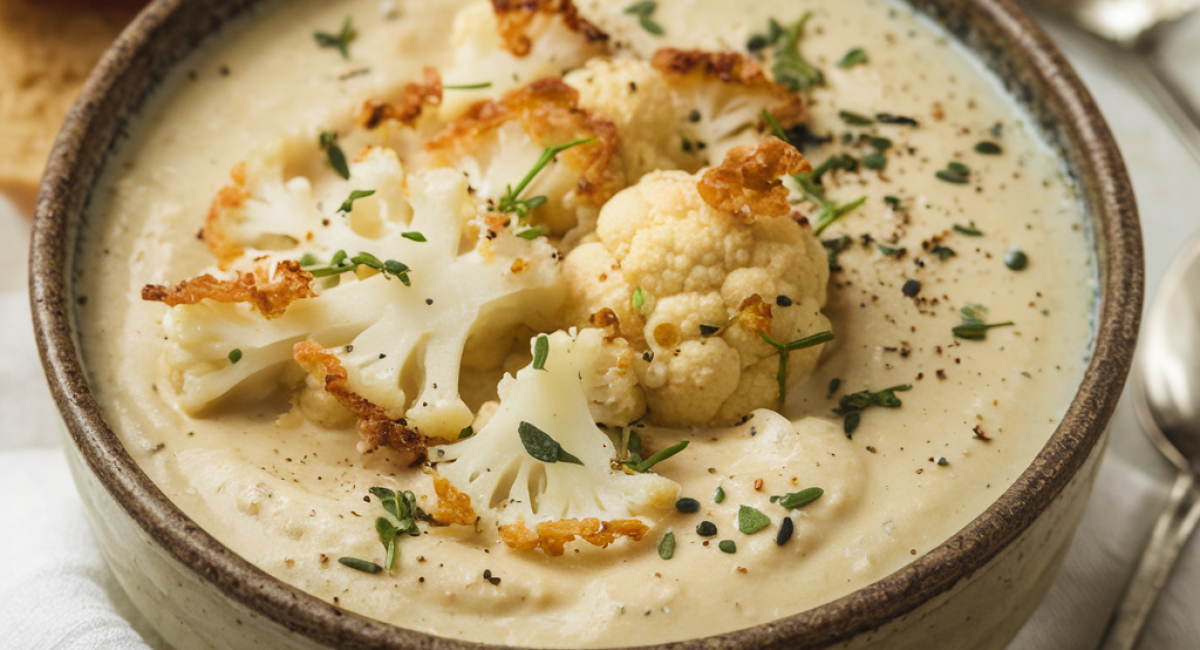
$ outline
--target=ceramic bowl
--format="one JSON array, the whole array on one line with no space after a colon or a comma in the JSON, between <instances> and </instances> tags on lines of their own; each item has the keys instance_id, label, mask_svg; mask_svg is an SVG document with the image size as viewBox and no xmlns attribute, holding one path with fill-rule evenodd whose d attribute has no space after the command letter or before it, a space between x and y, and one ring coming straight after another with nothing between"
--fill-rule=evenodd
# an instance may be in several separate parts
<instances>
[{"instance_id":1,"label":"ceramic bowl","mask_svg":"<svg viewBox=\"0 0 1200 650\"><path fill-rule=\"evenodd\" d=\"M913 0L913 4L974 52L1036 120L1036 129L1059 153L1077 183L1097 247L1100 300L1093 358L1068 412L1035 461L995 503L952 538L884 579L825 605L768 624L669 647L693 648L860 648L882 644L889 648L1003 648L1038 604L1064 557L1099 465L1106 429L1130 365L1142 305L1143 259L1135 203L1120 154L1094 102L1050 39L1006 0ZM68 119L54 149L37 204L31 266L31 289L37 338L48 378L71 439L66 450L95 535L120 583L158 631L179 650L230 648L461 648L478 646L408 631L343 610L274 579L220 544L175 507L138 467L110 429L89 388L88 370L80 363L72 289L81 215L111 152L121 139L131 117L172 66L258 0L160 0L144 11L101 62Z\"/></svg>"}]
</instances>

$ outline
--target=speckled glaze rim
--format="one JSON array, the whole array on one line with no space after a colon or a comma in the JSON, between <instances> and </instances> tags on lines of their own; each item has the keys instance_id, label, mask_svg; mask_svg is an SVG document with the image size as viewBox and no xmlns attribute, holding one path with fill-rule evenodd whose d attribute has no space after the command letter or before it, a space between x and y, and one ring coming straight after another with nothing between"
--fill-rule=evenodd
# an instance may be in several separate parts
<instances>
[{"instance_id":1,"label":"speckled glaze rim","mask_svg":"<svg viewBox=\"0 0 1200 650\"><path fill-rule=\"evenodd\" d=\"M1020 536L1061 492L1097 444L1113 412L1131 364L1143 302L1142 244L1132 189L1117 147L1094 101L1050 39L1008 0L911 0L913 4L977 53L1033 115L1039 129L1066 159L1093 220L1098 257L1101 302L1093 357L1078 393L1059 427L1036 459L996 503L949 540L886 578L830 603L766 625L658 648L821 648L881 626L913 610L975 572ZM31 255L30 288L36 336L48 380L71 437L97 477L129 515L176 558L235 601L289 629L320 642L349 650L373 648L487 648L408 631L335 607L267 575L215 540L184 515L142 472L112 432L90 390L73 325L71 282L80 219L107 155L123 138L127 121L173 64L231 19L262 3L257 0L159 0L146 9L118 40L93 73L56 141L37 203Z\"/></svg>"}]
</instances>

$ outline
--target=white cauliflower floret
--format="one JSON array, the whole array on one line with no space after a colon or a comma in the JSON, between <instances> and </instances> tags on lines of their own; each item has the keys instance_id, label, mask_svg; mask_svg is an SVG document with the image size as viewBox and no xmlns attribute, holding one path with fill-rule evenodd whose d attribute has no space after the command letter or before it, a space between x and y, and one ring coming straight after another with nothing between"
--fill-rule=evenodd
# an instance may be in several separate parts
<instances>
[{"instance_id":1,"label":"white cauliflower floret","mask_svg":"<svg viewBox=\"0 0 1200 650\"><path fill-rule=\"evenodd\" d=\"M623 535L639 540L678 497L679 485L656 474L629 474L614 468L617 452L610 437L597 427L589 410L589 395L603 378L594 371L607 346L602 330L586 329L573 336L561 331L548 336L548 354L542 370L526 367L500 384L501 403L486 425L472 437L454 444L430 449L430 459L437 462L437 472L470 498L475 510L488 523L499 527L501 536L510 547L527 550L541 548L550 555L562 555L564 544L577 536L595 545L604 546ZM555 453L554 444L566 453Z\"/></svg>"},{"instance_id":2,"label":"white cauliflower floret","mask_svg":"<svg viewBox=\"0 0 1200 650\"><path fill-rule=\"evenodd\" d=\"M458 11L453 24L454 63L443 72L444 83L449 86L491 83L486 89L456 89L446 94L441 114L449 118L459 116L470 104L545 77L556 77L607 51L607 35L579 16L570 0L494 0L474 3Z\"/></svg>"},{"instance_id":3,"label":"white cauliflower floret","mask_svg":"<svg viewBox=\"0 0 1200 650\"><path fill-rule=\"evenodd\" d=\"M392 420L402 420L425 436L454 438L474 417L457 392L464 344L472 333L506 332L520 323L540 325L555 312L563 297L556 251L544 240L526 241L508 232L491 233L467 224L478 215L461 175L446 169L406 178L393 152L375 148L351 166L351 181L330 184L348 194L350 188L375 191L372 195L356 199L347 214L331 210L341 202L326 198L327 222L286 255L327 261L343 250L352 259L365 251L390 268L382 273L364 266L317 283L319 295L293 301L280 316L267 321L245 304L215 304L210 299L172 307L163 323L169 340L167 355L185 411L197 412L254 376L274 375L293 358L293 345L310 338L334 353L347 374L346 387ZM234 364L227 356L236 347L242 355ZM278 260L284 252L256 259Z\"/></svg>"},{"instance_id":4,"label":"white cauliflower floret","mask_svg":"<svg viewBox=\"0 0 1200 650\"><path fill-rule=\"evenodd\" d=\"M829 330L829 322L822 313L829 273L825 253L809 227L788 217L787 193L776 181L784 168L797 169L798 152L772 138L756 148L736 149L729 154L734 167L719 167L697 176L677 171L655 172L613 198L601 211L595 242L583 244L568 255L564 269L569 288L566 316L568 324L585 325L606 309L619 319L619 332L651 361L634 364L648 403L648 419L668 427L729 424L755 408L776 406L781 398L776 378L780 362L775 348L762 339L762 333L784 344ZM789 352L787 383L795 386L813 370L821 352L819 346ZM701 195L717 190L731 209L717 210ZM720 173L747 175L731 187ZM756 173L763 187L754 190Z\"/></svg>"}]
</instances>

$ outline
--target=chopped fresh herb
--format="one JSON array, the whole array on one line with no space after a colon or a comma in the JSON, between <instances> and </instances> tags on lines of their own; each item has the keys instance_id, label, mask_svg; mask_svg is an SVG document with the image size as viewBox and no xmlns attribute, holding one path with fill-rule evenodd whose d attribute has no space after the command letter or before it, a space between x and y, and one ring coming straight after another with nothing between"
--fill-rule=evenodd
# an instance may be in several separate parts
<instances>
[{"instance_id":1,"label":"chopped fresh herb","mask_svg":"<svg viewBox=\"0 0 1200 650\"><path fill-rule=\"evenodd\" d=\"M803 152L811 146L820 146L832 142L832 135L820 136L816 135L807 124L799 123L785 130L787 136L786 140L795 147Z\"/></svg>"},{"instance_id":2,"label":"chopped fresh herb","mask_svg":"<svg viewBox=\"0 0 1200 650\"><path fill-rule=\"evenodd\" d=\"M876 120L881 123L886 124L902 125L915 127L919 126L918 121L912 118L885 113L876 114Z\"/></svg>"},{"instance_id":3,"label":"chopped fresh herb","mask_svg":"<svg viewBox=\"0 0 1200 650\"><path fill-rule=\"evenodd\" d=\"M351 177L346 157L342 149L336 143L338 136L336 132L328 131L323 131L319 137L319 144L321 149L326 151L329 163L338 175L347 180Z\"/></svg>"},{"instance_id":4,"label":"chopped fresh herb","mask_svg":"<svg viewBox=\"0 0 1200 650\"><path fill-rule=\"evenodd\" d=\"M377 574L381 572L383 568L373 562L351 557L339 557L338 562L346 566L366 573Z\"/></svg>"},{"instance_id":5,"label":"chopped fresh herb","mask_svg":"<svg viewBox=\"0 0 1200 650\"><path fill-rule=\"evenodd\" d=\"M685 514L693 514L699 511L701 506L700 502L698 500L691 498L681 498L675 502L675 507L678 512Z\"/></svg>"},{"instance_id":6,"label":"chopped fresh herb","mask_svg":"<svg viewBox=\"0 0 1200 650\"><path fill-rule=\"evenodd\" d=\"M812 17L812 12L806 12L801 18L785 30L772 18L770 25L771 32L770 41L775 44L775 59L772 70L776 82L793 92L805 91L824 83L824 76L822 72L807 62L799 53L798 46L805 24Z\"/></svg>"},{"instance_id":7,"label":"chopped fresh herb","mask_svg":"<svg viewBox=\"0 0 1200 650\"><path fill-rule=\"evenodd\" d=\"M534 458L543 462L552 464L560 462L583 465L582 461L564 450L558 442L554 440L546 433L530 423L521 421L518 428L519 437L527 453Z\"/></svg>"},{"instance_id":8,"label":"chopped fresh herb","mask_svg":"<svg viewBox=\"0 0 1200 650\"><path fill-rule=\"evenodd\" d=\"M651 19L657 7L657 3L653 0L643 0L627 7L624 11L625 14L636 15L639 19L639 23L644 30L656 36L660 36L664 34L663 28Z\"/></svg>"},{"instance_id":9,"label":"chopped fresh herb","mask_svg":"<svg viewBox=\"0 0 1200 650\"><path fill-rule=\"evenodd\" d=\"M658 452L644 460L638 461L627 461L623 464L635 473L646 473L656 464L671 457L680 452L689 445L689 441L684 440Z\"/></svg>"},{"instance_id":10,"label":"chopped fresh herb","mask_svg":"<svg viewBox=\"0 0 1200 650\"><path fill-rule=\"evenodd\" d=\"M998 327L1014 326L1012 321L985 325L984 318L988 309L978 304L968 304L960 310L963 322L952 329L954 336L966 340L981 341L986 339L988 330Z\"/></svg>"},{"instance_id":11,"label":"chopped fresh herb","mask_svg":"<svg viewBox=\"0 0 1200 650\"><path fill-rule=\"evenodd\" d=\"M774 117L767 109L764 109L761 115L763 120L768 126L773 134L777 137L786 142L790 142L788 136Z\"/></svg>"},{"instance_id":12,"label":"chopped fresh herb","mask_svg":"<svg viewBox=\"0 0 1200 650\"><path fill-rule=\"evenodd\" d=\"M784 409L786 394L786 384L788 371L787 366L790 352L822 344L834 339L833 331L825 331L784 344L778 342L773 339L765 332L760 332L760 336L763 340L776 349L780 359L777 377L779 396L779 409L781 413Z\"/></svg>"},{"instance_id":13,"label":"chopped fresh herb","mask_svg":"<svg viewBox=\"0 0 1200 650\"><path fill-rule=\"evenodd\" d=\"M718 545L719 550L727 554L735 554L737 549L735 542L732 540L722 540Z\"/></svg>"},{"instance_id":14,"label":"chopped fresh herb","mask_svg":"<svg viewBox=\"0 0 1200 650\"><path fill-rule=\"evenodd\" d=\"M857 126L868 126L874 124L876 121L868 117L860 114L845 110L841 110L839 113L839 117L845 122L850 125Z\"/></svg>"},{"instance_id":15,"label":"chopped fresh herb","mask_svg":"<svg viewBox=\"0 0 1200 650\"><path fill-rule=\"evenodd\" d=\"M824 174L830 171L837 170L842 170L853 172L857 170L857 162L854 158L847 154L842 154L829 157L820 165L816 167L806 179L818 186L822 184ZM809 189L803 184L800 186L807 191ZM819 195L824 198L823 191ZM799 174L795 176L803 176L803 174Z\"/></svg>"},{"instance_id":16,"label":"chopped fresh herb","mask_svg":"<svg viewBox=\"0 0 1200 650\"><path fill-rule=\"evenodd\" d=\"M307 269L316 278L333 276L355 270L361 265L379 271L389 280L393 277L397 278L406 286L411 286L411 281L408 275L411 270L407 265L394 260L381 261L375 256L366 252L361 252L353 257L348 257L345 251L338 251L333 257L329 265Z\"/></svg>"},{"instance_id":17,"label":"chopped fresh herb","mask_svg":"<svg viewBox=\"0 0 1200 650\"><path fill-rule=\"evenodd\" d=\"M659 542L657 549L660 558L664 560L670 560L674 555L676 544L675 536L673 531L668 531Z\"/></svg>"},{"instance_id":18,"label":"chopped fresh herb","mask_svg":"<svg viewBox=\"0 0 1200 650\"><path fill-rule=\"evenodd\" d=\"M828 387L828 398L832 398L832 397L839 389L841 385L842 381L839 377L835 377L830 380Z\"/></svg>"},{"instance_id":19,"label":"chopped fresh herb","mask_svg":"<svg viewBox=\"0 0 1200 650\"><path fill-rule=\"evenodd\" d=\"M942 457L937 460L937 465L943 467L947 466L950 464L948 460L946 458Z\"/></svg>"},{"instance_id":20,"label":"chopped fresh herb","mask_svg":"<svg viewBox=\"0 0 1200 650\"><path fill-rule=\"evenodd\" d=\"M709 325L702 324L698 326L701 337L708 338L716 334L721 331L721 327Z\"/></svg>"},{"instance_id":21,"label":"chopped fresh herb","mask_svg":"<svg viewBox=\"0 0 1200 650\"><path fill-rule=\"evenodd\" d=\"M842 69L848 69L858 65L867 63L869 59L867 53L862 48L854 48L847 52L845 56L836 65Z\"/></svg>"},{"instance_id":22,"label":"chopped fresh herb","mask_svg":"<svg viewBox=\"0 0 1200 650\"><path fill-rule=\"evenodd\" d=\"M718 532L716 525L713 522L705 521L697 525L696 530L697 534L703 537L708 537L715 536Z\"/></svg>"},{"instance_id":23,"label":"chopped fresh herb","mask_svg":"<svg viewBox=\"0 0 1200 650\"><path fill-rule=\"evenodd\" d=\"M713 495L713 499L714 503L720 504L724 501L726 496L725 492L722 487L718 486L715 490Z\"/></svg>"},{"instance_id":24,"label":"chopped fresh herb","mask_svg":"<svg viewBox=\"0 0 1200 650\"><path fill-rule=\"evenodd\" d=\"M1002 122L998 122L993 125L989 131L993 137L998 138L996 139L1002 138L1004 130L1004 126Z\"/></svg>"},{"instance_id":25,"label":"chopped fresh herb","mask_svg":"<svg viewBox=\"0 0 1200 650\"><path fill-rule=\"evenodd\" d=\"M974 221L971 221L969 226L963 226L958 224L954 224L953 229L957 232L968 236L977 237L984 236L983 232L977 229Z\"/></svg>"},{"instance_id":26,"label":"chopped fresh herb","mask_svg":"<svg viewBox=\"0 0 1200 650\"><path fill-rule=\"evenodd\" d=\"M887 138L874 136L867 136L869 144L877 150L881 152L885 151L893 146L893 141Z\"/></svg>"},{"instance_id":27,"label":"chopped fresh herb","mask_svg":"<svg viewBox=\"0 0 1200 650\"><path fill-rule=\"evenodd\" d=\"M882 255L889 256L896 256L907 250L904 248L897 248L879 243L875 244Z\"/></svg>"},{"instance_id":28,"label":"chopped fresh herb","mask_svg":"<svg viewBox=\"0 0 1200 650\"><path fill-rule=\"evenodd\" d=\"M544 366L549 354L549 346L548 337L544 334L540 334L535 341L535 349L532 367L536 370L544 370Z\"/></svg>"},{"instance_id":29,"label":"chopped fresh herb","mask_svg":"<svg viewBox=\"0 0 1200 650\"><path fill-rule=\"evenodd\" d=\"M318 264L319 260L311 253L305 253L299 260L299 264L303 267L313 266Z\"/></svg>"},{"instance_id":30,"label":"chopped fresh herb","mask_svg":"<svg viewBox=\"0 0 1200 650\"><path fill-rule=\"evenodd\" d=\"M322 31L318 31L313 34L315 40L319 47L329 47L336 48L344 59L350 59L349 48L350 43L357 38L357 31L353 26L351 17L347 15L341 29L337 34L333 34Z\"/></svg>"},{"instance_id":31,"label":"chopped fresh herb","mask_svg":"<svg viewBox=\"0 0 1200 650\"><path fill-rule=\"evenodd\" d=\"M645 295L642 287L639 286L635 288L631 297L631 308L636 312L644 314L643 309L645 305Z\"/></svg>"},{"instance_id":32,"label":"chopped fresh herb","mask_svg":"<svg viewBox=\"0 0 1200 650\"><path fill-rule=\"evenodd\" d=\"M445 85L441 88L445 90L468 90L490 88L493 84L489 81L487 82L483 82L472 84L450 85Z\"/></svg>"},{"instance_id":33,"label":"chopped fresh herb","mask_svg":"<svg viewBox=\"0 0 1200 650\"><path fill-rule=\"evenodd\" d=\"M499 212L516 213L520 219L526 218L531 211L547 202L546 196L537 196L522 200L519 196L533 179L557 154L570 148L591 142L596 138L592 137L578 140L568 143L547 148L531 170L522 180L514 190L511 185L507 187L506 192L500 199L496 208Z\"/></svg>"},{"instance_id":34,"label":"chopped fresh herb","mask_svg":"<svg viewBox=\"0 0 1200 650\"><path fill-rule=\"evenodd\" d=\"M769 42L766 36L757 33L749 38L746 45L747 50L751 52L756 53L767 47Z\"/></svg>"},{"instance_id":35,"label":"chopped fresh herb","mask_svg":"<svg viewBox=\"0 0 1200 650\"><path fill-rule=\"evenodd\" d=\"M866 390L843 396L839 402L839 406L833 410L834 415L845 415L844 428L847 437L851 437L860 422L862 411L873 406L888 408L897 408L903 405L901 400L895 396L894 392L903 392L913 389L909 383L895 386L876 392Z\"/></svg>"},{"instance_id":36,"label":"chopped fresh herb","mask_svg":"<svg viewBox=\"0 0 1200 650\"><path fill-rule=\"evenodd\" d=\"M1024 270L1028 263L1028 256L1021 250L1015 247L1010 249L1005 253L1004 260L1005 265L1010 269L1016 271Z\"/></svg>"},{"instance_id":37,"label":"chopped fresh herb","mask_svg":"<svg viewBox=\"0 0 1200 650\"><path fill-rule=\"evenodd\" d=\"M541 227L533 227L521 231L515 234L517 237L527 240L533 240L543 235L545 230ZM545 198L543 197L533 197L536 198ZM536 204L541 206L541 203Z\"/></svg>"},{"instance_id":38,"label":"chopped fresh herb","mask_svg":"<svg viewBox=\"0 0 1200 650\"><path fill-rule=\"evenodd\" d=\"M866 155L862 159L862 163L865 168L874 171L881 171L885 169L888 161L886 155L883 153L877 151Z\"/></svg>"},{"instance_id":39,"label":"chopped fresh herb","mask_svg":"<svg viewBox=\"0 0 1200 650\"><path fill-rule=\"evenodd\" d=\"M235 364L239 362L242 358L243 354L240 348L235 348L228 353L228 359L231 364Z\"/></svg>"},{"instance_id":40,"label":"chopped fresh herb","mask_svg":"<svg viewBox=\"0 0 1200 650\"><path fill-rule=\"evenodd\" d=\"M426 237L420 232L411 231L409 232L405 232L401 234L402 237L410 240L423 243L427 241Z\"/></svg>"},{"instance_id":41,"label":"chopped fresh herb","mask_svg":"<svg viewBox=\"0 0 1200 650\"><path fill-rule=\"evenodd\" d=\"M906 297L912 298L918 295L921 290L921 283L915 279L908 279L902 287L902 294Z\"/></svg>"},{"instance_id":42,"label":"chopped fresh herb","mask_svg":"<svg viewBox=\"0 0 1200 650\"><path fill-rule=\"evenodd\" d=\"M939 260L943 261L951 257L956 256L956 252L951 248L941 245L935 245L930 251L930 253L937 256Z\"/></svg>"},{"instance_id":43,"label":"chopped fresh herb","mask_svg":"<svg viewBox=\"0 0 1200 650\"><path fill-rule=\"evenodd\" d=\"M940 170L935 173L935 176L939 179L952 184L965 184L969 182L969 179L966 175L958 173L949 169L944 170Z\"/></svg>"},{"instance_id":44,"label":"chopped fresh herb","mask_svg":"<svg viewBox=\"0 0 1200 650\"><path fill-rule=\"evenodd\" d=\"M898 210L900 208L901 200L900 198L892 195L886 195L883 199L888 206L894 210Z\"/></svg>"},{"instance_id":45,"label":"chopped fresh herb","mask_svg":"<svg viewBox=\"0 0 1200 650\"><path fill-rule=\"evenodd\" d=\"M377 191L373 190L353 190L345 201L341 205L337 211L341 213L350 213L352 210L354 202L360 199L374 195Z\"/></svg>"},{"instance_id":46,"label":"chopped fresh herb","mask_svg":"<svg viewBox=\"0 0 1200 650\"><path fill-rule=\"evenodd\" d=\"M823 230L843 216L864 204L868 197L864 196L856 200L839 206L835 203L830 201L822 204L820 213L814 228L814 234L820 235Z\"/></svg>"},{"instance_id":47,"label":"chopped fresh herb","mask_svg":"<svg viewBox=\"0 0 1200 650\"><path fill-rule=\"evenodd\" d=\"M790 517L785 517L782 521L778 532L775 541L778 546L783 546L789 541L793 534L794 530L794 525Z\"/></svg>"},{"instance_id":48,"label":"chopped fresh herb","mask_svg":"<svg viewBox=\"0 0 1200 650\"><path fill-rule=\"evenodd\" d=\"M985 155L1000 155L1002 152L1002 148L996 143L988 141L977 143L974 148L977 153Z\"/></svg>"},{"instance_id":49,"label":"chopped fresh herb","mask_svg":"<svg viewBox=\"0 0 1200 650\"><path fill-rule=\"evenodd\" d=\"M459 434L458 437L459 440L470 438L474 433L473 426L469 425L462 429Z\"/></svg>"},{"instance_id":50,"label":"chopped fresh herb","mask_svg":"<svg viewBox=\"0 0 1200 650\"><path fill-rule=\"evenodd\" d=\"M785 509L796 509L804 507L817 500L824 494L824 490L818 487L814 487L795 492L771 497L770 502L777 503Z\"/></svg>"},{"instance_id":51,"label":"chopped fresh herb","mask_svg":"<svg viewBox=\"0 0 1200 650\"><path fill-rule=\"evenodd\" d=\"M969 176L971 172L970 168L966 165L960 162L952 161L947 164L947 170L953 173L963 176Z\"/></svg>"},{"instance_id":52,"label":"chopped fresh herb","mask_svg":"<svg viewBox=\"0 0 1200 650\"><path fill-rule=\"evenodd\" d=\"M838 264L838 260L841 253L850 248L853 244L853 239L848 236L844 235L839 237L822 241L822 245L827 251L828 264L831 271L841 271L842 267Z\"/></svg>"},{"instance_id":53,"label":"chopped fresh herb","mask_svg":"<svg viewBox=\"0 0 1200 650\"><path fill-rule=\"evenodd\" d=\"M738 528L740 532L747 535L755 533L770 525L771 521L769 517L760 511L750 506L740 505L738 513Z\"/></svg>"}]
</instances>

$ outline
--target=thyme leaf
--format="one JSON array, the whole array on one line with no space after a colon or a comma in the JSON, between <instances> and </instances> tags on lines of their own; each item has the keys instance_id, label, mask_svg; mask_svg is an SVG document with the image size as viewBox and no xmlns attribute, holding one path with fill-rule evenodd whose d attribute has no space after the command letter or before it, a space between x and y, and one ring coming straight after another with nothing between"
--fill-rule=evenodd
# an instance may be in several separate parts
<instances>
[{"instance_id":1,"label":"thyme leaf","mask_svg":"<svg viewBox=\"0 0 1200 650\"><path fill-rule=\"evenodd\" d=\"M554 440L545 432L526 421L521 421L518 428L519 437L527 453L534 458L543 462L551 464L561 462L584 466L583 462L578 458L564 450L558 442Z\"/></svg>"},{"instance_id":2,"label":"thyme leaf","mask_svg":"<svg viewBox=\"0 0 1200 650\"><path fill-rule=\"evenodd\" d=\"M336 48L344 59L350 59L349 48L350 43L356 39L358 34L352 23L352 18L347 16L339 32L335 34L322 31L318 31L313 34L315 40L319 47L329 47Z\"/></svg>"},{"instance_id":3,"label":"thyme leaf","mask_svg":"<svg viewBox=\"0 0 1200 650\"><path fill-rule=\"evenodd\" d=\"M547 148L533 167L522 180L515 189L511 185L507 187L506 192L500 199L496 208L499 212L516 213L520 219L525 219L531 211L546 203L547 199L545 196L535 196L528 199L519 199L520 195L539 172L559 153L568 149L593 141L595 137L578 140L568 143Z\"/></svg>"},{"instance_id":4,"label":"thyme leaf","mask_svg":"<svg viewBox=\"0 0 1200 650\"><path fill-rule=\"evenodd\" d=\"M825 343L834 339L833 331L825 331L784 344L774 340L765 332L760 332L760 337L767 343L776 349L780 359L777 375L777 379L779 394L779 411L783 412L785 404L787 376L788 372L787 365L790 352Z\"/></svg>"}]
</instances>

